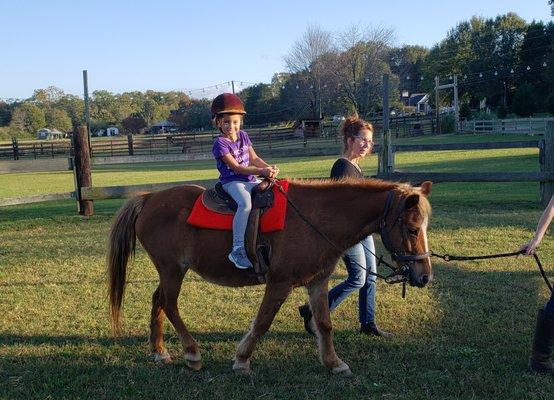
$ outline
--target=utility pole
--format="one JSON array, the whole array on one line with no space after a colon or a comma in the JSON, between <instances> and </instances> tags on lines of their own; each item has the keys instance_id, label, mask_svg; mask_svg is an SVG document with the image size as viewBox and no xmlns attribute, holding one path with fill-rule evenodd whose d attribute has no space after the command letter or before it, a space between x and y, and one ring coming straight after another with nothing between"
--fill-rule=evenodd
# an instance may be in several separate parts
<instances>
[{"instance_id":1,"label":"utility pole","mask_svg":"<svg viewBox=\"0 0 554 400\"><path fill-rule=\"evenodd\" d=\"M439 85L439 78L435 76L435 85L436 107L436 111L437 125L439 128L439 132L440 134L439 103L439 90L444 89L453 89L454 94L453 104L455 120L455 132L459 132L460 128L459 123L459 118L458 95L457 75L454 75L452 84Z\"/></svg>"},{"instance_id":2,"label":"utility pole","mask_svg":"<svg viewBox=\"0 0 554 400\"><path fill-rule=\"evenodd\" d=\"M382 147L379 155L378 168L378 174L394 173L394 154L392 150L392 144L391 135L389 127L390 106L389 99L389 91L390 87L389 82L389 74L383 74L383 117L382 121L383 127L383 134Z\"/></svg>"},{"instance_id":3,"label":"utility pole","mask_svg":"<svg viewBox=\"0 0 554 400\"><path fill-rule=\"evenodd\" d=\"M439 84L439 77L435 75L435 111L436 125L435 123L436 128L436 132L440 134L440 130L439 109L439 92L438 88Z\"/></svg>"},{"instance_id":4,"label":"utility pole","mask_svg":"<svg viewBox=\"0 0 554 400\"><path fill-rule=\"evenodd\" d=\"M233 79L231 82L232 88L232 93L235 94L235 87Z\"/></svg>"},{"instance_id":5,"label":"utility pole","mask_svg":"<svg viewBox=\"0 0 554 400\"><path fill-rule=\"evenodd\" d=\"M88 140L89 154L91 151L91 133L90 116L89 106L88 83L88 77L87 70L83 70L84 97L84 113L86 126L87 128Z\"/></svg>"},{"instance_id":6,"label":"utility pole","mask_svg":"<svg viewBox=\"0 0 554 400\"><path fill-rule=\"evenodd\" d=\"M457 75L454 75L453 79L454 83L453 82L454 98L454 106L455 126L455 133L459 133L460 131L460 122L459 113L458 94Z\"/></svg>"}]
</instances>

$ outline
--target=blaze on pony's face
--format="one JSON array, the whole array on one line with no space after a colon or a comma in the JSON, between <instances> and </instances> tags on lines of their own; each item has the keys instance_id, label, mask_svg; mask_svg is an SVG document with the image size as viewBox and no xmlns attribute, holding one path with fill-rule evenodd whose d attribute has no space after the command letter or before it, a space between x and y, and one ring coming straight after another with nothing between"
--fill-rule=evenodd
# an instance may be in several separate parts
<instances>
[{"instance_id":1,"label":"blaze on pony's face","mask_svg":"<svg viewBox=\"0 0 554 400\"><path fill-rule=\"evenodd\" d=\"M407 194L404 202L398 202L402 206L401 210L392 209L387 224L390 228L390 234L392 249L401 256L413 256L424 255L430 252L427 237L427 231L431 214L431 207L426 197L431 193L432 182L426 181L419 188L415 188L414 192ZM399 267L406 265L409 267L408 283L413 286L423 287L433 279L433 272L430 257L428 256L420 260L396 260ZM390 217L396 218L393 222Z\"/></svg>"}]
</instances>

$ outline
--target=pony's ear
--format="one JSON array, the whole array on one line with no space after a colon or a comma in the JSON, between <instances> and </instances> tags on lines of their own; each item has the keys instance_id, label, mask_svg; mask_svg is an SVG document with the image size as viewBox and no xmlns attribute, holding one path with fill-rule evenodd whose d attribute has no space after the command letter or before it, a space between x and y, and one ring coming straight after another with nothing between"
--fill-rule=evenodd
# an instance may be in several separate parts
<instances>
[{"instance_id":1,"label":"pony's ear","mask_svg":"<svg viewBox=\"0 0 554 400\"><path fill-rule=\"evenodd\" d=\"M421 191L421 193L427 197L430 194L432 186L432 182L430 181L426 181L422 183L420 187Z\"/></svg>"},{"instance_id":2,"label":"pony's ear","mask_svg":"<svg viewBox=\"0 0 554 400\"><path fill-rule=\"evenodd\" d=\"M417 206L419 202L419 195L417 194L412 194L407 197L405 203L405 209L407 210Z\"/></svg>"}]
</instances>

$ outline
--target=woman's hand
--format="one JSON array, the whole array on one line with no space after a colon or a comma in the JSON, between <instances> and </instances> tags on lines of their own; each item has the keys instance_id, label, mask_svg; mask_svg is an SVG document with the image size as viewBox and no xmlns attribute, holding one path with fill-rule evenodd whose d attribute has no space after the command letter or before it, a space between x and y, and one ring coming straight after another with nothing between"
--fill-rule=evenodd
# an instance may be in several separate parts
<instances>
[{"instance_id":1,"label":"woman's hand","mask_svg":"<svg viewBox=\"0 0 554 400\"><path fill-rule=\"evenodd\" d=\"M534 238L520 248L520 251L525 251L526 256L527 255L531 255L534 254L536 249L540 243L541 242Z\"/></svg>"}]
</instances>

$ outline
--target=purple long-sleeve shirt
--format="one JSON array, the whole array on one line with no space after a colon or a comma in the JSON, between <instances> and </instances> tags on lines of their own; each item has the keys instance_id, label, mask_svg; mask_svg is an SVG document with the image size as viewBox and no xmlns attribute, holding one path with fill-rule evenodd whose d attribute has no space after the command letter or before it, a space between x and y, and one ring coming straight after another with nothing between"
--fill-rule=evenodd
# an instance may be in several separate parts
<instances>
[{"instance_id":1,"label":"purple long-sleeve shirt","mask_svg":"<svg viewBox=\"0 0 554 400\"><path fill-rule=\"evenodd\" d=\"M224 184L233 181L240 181L251 182L255 181L254 175L246 175L233 171L221 158L226 154L231 154L238 164L245 167L249 166L249 149L252 144L247 133L241 130L237 135L237 141L233 142L223 135L218 136L214 142L212 152L216 160L218 170L220 174L219 180Z\"/></svg>"}]
</instances>

